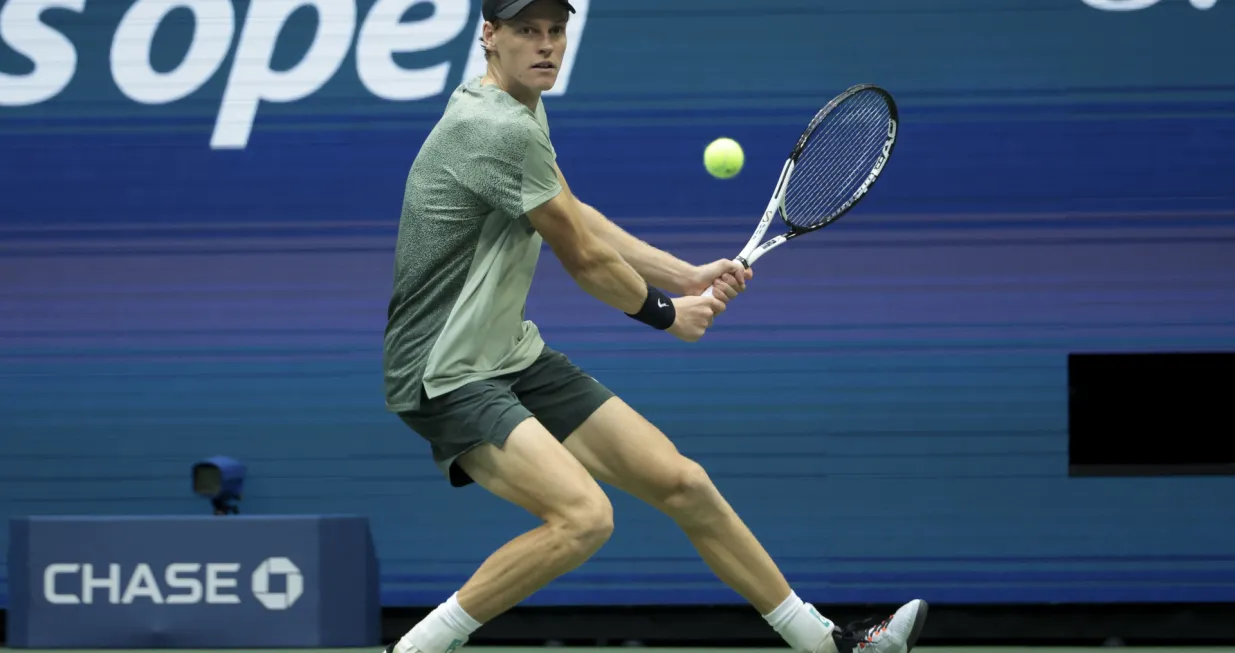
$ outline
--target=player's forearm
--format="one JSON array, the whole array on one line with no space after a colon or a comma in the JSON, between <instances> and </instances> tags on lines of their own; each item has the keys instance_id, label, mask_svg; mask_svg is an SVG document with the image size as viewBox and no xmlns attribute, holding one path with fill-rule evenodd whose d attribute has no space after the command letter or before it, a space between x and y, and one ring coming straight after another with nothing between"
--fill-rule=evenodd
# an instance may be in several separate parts
<instances>
[{"instance_id":1,"label":"player's forearm","mask_svg":"<svg viewBox=\"0 0 1235 653\"><path fill-rule=\"evenodd\" d=\"M647 297L647 281L611 247L598 238L586 251L572 257L567 270L582 289L597 299L628 314L633 314L639 311Z\"/></svg>"},{"instance_id":2,"label":"player's forearm","mask_svg":"<svg viewBox=\"0 0 1235 653\"><path fill-rule=\"evenodd\" d=\"M693 267L687 263L664 251L650 245L625 231L594 208L580 201L581 210L588 225L598 236L612 247L629 265L652 285L673 293L683 294L682 283L688 279Z\"/></svg>"}]
</instances>

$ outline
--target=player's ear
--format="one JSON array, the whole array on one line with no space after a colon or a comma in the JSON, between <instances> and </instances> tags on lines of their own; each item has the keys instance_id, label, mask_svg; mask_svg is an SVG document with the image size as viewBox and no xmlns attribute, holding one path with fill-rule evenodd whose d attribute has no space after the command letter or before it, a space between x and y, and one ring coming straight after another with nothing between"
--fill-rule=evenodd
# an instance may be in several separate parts
<instances>
[{"instance_id":1,"label":"player's ear","mask_svg":"<svg viewBox=\"0 0 1235 653\"><path fill-rule=\"evenodd\" d=\"M500 25L500 21L485 21L483 24L481 41L486 51L490 53L494 51L494 36Z\"/></svg>"}]
</instances>

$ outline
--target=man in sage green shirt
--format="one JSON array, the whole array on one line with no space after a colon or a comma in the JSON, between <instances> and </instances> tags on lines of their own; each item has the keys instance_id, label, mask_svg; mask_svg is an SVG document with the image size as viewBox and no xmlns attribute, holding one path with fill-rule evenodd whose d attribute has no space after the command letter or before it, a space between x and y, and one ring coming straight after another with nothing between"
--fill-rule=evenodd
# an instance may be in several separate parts
<instances>
[{"instance_id":1,"label":"man in sage green shirt","mask_svg":"<svg viewBox=\"0 0 1235 653\"><path fill-rule=\"evenodd\" d=\"M396 251L394 288L388 309L384 362L387 407L430 444L433 458L452 486L474 483L540 517L543 524L515 538L491 555L460 589L386 650L390 653L453 653L473 631L593 555L613 529L612 507L597 480L641 498L670 516L685 532L712 570L755 607L798 653L905 653L918 637L926 605L915 600L867 629L839 630L793 592L777 567L698 464L680 454L663 433L545 342L523 311L543 242L580 287L597 300L690 343L698 340L751 277L751 271L728 259L694 267L631 236L572 194L558 167L541 93L553 87L566 45L566 26L573 9L566 0L482 0L487 73L459 85L413 163L407 179Z\"/></svg>"},{"instance_id":2,"label":"man in sage green shirt","mask_svg":"<svg viewBox=\"0 0 1235 653\"><path fill-rule=\"evenodd\" d=\"M444 116L425 142L408 178L396 254L398 271L388 337L387 403L391 411L402 412L419 408L422 397L432 399L472 382L526 369L542 352L544 344L534 323L524 319L523 311L543 242L525 214L561 193L543 103L532 113L502 89L475 78L461 85L450 98Z\"/></svg>"}]
</instances>

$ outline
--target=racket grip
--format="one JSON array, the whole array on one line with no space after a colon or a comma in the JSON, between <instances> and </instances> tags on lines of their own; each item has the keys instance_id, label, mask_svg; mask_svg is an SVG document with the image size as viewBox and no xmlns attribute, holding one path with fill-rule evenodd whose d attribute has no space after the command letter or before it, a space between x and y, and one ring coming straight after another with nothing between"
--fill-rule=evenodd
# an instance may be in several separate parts
<instances>
[{"instance_id":1,"label":"racket grip","mask_svg":"<svg viewBox=\"0 0 1235 653\"><path fill-rule=\"evenodd\" d=\"M710 286L700 295L703 297L710 297L714 294L713 290L714 286ZM741 256L734 260L744 263L743 264L746 268L750 267Z\"/></svg>"}]
</instances>

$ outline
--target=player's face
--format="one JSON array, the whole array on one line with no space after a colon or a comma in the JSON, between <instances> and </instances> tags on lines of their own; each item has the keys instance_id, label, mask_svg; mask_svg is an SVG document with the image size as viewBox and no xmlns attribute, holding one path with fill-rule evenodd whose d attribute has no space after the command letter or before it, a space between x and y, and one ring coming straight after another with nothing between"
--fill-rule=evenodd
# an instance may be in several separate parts
<instances>
[{"instance_id":1,"label":"player's face","mask_svg":"<svg viewBox=\"0 0 1235 653\"><path fill-rule=\"evenodd\" d=\"M543 92L552 89L557 79L566 46L566 24L569 12L557 2L550 0L541 0L534 3L493 33L493 44L499 55L500 65L506 78L517 82L523 86Z\"/></svg>"}]
</instances>

